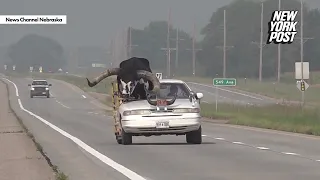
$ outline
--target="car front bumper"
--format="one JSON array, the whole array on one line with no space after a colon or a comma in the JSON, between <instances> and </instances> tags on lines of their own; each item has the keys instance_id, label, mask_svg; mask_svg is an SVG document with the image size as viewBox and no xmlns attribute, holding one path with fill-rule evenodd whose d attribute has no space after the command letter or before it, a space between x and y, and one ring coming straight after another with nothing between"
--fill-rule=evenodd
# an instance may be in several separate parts
<instances>
[{"instance_id":1,"label":"car front bumper","mask_svg":"<svg viewBox=\"0 0 320 180\"><path fill-rule=\"evenodd\" d=\"M30 94L31 92L31 95L36 96L47 96L49 94L49 90L43 91L37 91L31 90Z\"/></svg>"},{"instance_id":2,"label":"car front bumper","mask_svg":"<svg viewBox=\"0 0 320 180\"><path fill-rule=\"evenodd\" d=\"M125 117L127 118L121 120L122 127L124 131L128 133L139 134L149 134L153 135L158 134L184 134L188 132L198 130L201 124L201 120L200 122L201 117L199 115L195 115L192 117L183 117L169 116L147 117L149 118L143 117ZM168 122L169 127L157 127L157 122Z\"/></svg>"}]
</instances>

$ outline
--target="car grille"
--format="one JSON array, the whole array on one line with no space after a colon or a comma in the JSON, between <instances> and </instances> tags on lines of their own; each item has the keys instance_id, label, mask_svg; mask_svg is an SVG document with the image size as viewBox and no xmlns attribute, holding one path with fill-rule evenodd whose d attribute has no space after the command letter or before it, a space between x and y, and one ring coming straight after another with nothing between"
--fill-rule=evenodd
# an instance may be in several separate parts
<instances>
[{"instance_id":1,"label":"car grille","mask_svg":"<svg viewBox=\"0 0 320 180\"><path fill-rule=\"evenodd\" d=\"M34 90L37 91L45 91L45 87L34 87Z\"/></svg>"}]
</instances>

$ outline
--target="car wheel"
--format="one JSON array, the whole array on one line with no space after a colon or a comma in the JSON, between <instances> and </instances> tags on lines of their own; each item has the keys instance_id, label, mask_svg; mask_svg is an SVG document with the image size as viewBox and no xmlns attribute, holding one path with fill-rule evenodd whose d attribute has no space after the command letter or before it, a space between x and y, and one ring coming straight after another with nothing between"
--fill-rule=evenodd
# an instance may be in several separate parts
<instances>
[{"instance_id":1,"label":"car wheel","mask_svg":"<svg viewBox=\"0 0 320 180\"><path fill-rule=\"evenodd\" d=\"M132 135L128 133L126 133L122 128L121 135L121 141L123 145L127 145L132 144Z\"/></svg>"},{"instance_id":2,"label":"car wheel","mask_svg":"<svg viewBox=\"0 0 320 180\"><path fill-rule=\"evenodd\" d=\"M34 95L30 94L30 98L33 98L33 96Z\"/></svg>"},{"instance_id":3,"label":"car wheel","mask_svg":"<svg viewBox=\"0 0 320 180\"><path fill-rule=\"evenodd\" d=\"M119 138L119 136L116 136L116 140L118 144L122 144L122 140L123 139Z\"/></svg>"},{"instance_id":4,"label":"car wheel","mask_svg":"<svg viewBox=\"0 0 320 180\"><path fill-rule=\"evenodd\" d=\"M189 131L186 135L186 139L187 143L192 144L201 144L202 142L202 130L201 125L198 130L190 132Z\"/></svg>"},{"instance_id":5,"label":"car wheel","mask_svg":"<svg viewBox=\"0 0 320 180\"><path fill-rule=\"evenodd\" d=\"M47 97L48 98L50 98L50 94L48 92Z\"/></svg>"}]
</instances>

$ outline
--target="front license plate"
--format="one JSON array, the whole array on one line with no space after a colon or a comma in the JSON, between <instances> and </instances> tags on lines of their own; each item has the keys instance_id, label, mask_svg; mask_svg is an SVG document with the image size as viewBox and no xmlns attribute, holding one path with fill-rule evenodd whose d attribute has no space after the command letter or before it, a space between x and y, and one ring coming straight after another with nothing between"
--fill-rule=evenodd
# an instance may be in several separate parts
<instances>
[{"instance_id":1,"label":"front license plate","mask_svg":"<svg viewBox=\"0 0 320 180\"><path fill-rule=\"evenodd\" d=\"M167 121L163 122L157 122L156 124L156 128L169 128L169 122Z\"/></svg>"},{"instance_id":2,"label":"front license plate","mask_svg":"<svg viewBox=\"0 0 320 180\"><path fill-rule=\"evenodd\" d=\"M42 92L42 94L46 94L46 92Z\"/></svg>"}]
</instances>

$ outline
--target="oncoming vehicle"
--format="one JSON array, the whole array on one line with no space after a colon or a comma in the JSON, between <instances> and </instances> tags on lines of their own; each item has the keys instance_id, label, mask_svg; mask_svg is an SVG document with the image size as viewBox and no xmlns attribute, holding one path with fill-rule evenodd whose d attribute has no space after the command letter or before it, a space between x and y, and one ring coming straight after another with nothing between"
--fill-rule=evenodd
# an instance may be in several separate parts
<instances>
[{"instance_id":1,"label":"oncoming vehicle","mask_svg":"<svg viewBox=\"0 0 320 180\"><path fill-rule=\"evenodd\" d=\"M33 98L35 96L46 96L48 98L50 97L49 86L53 86L50 84L48 84L47 80L33 80L32 84L28 84L29 87L30 85L30 98Z\"/></svg>"},{"instance_id":2,"label":"oncoming vehicle","mask_svg":"<svg viewBox=\"0 0 320 180\"><path fill-rule=\"evenodd\" d=\"M186 135L186 142L192 144L201 144L202 142L201 115L200 117L200 100L204 95L201 93L196 93L191 90L186 83L180 80L172 79L160 79L160 92L156 96L155 94L151 95L146 99L140 99L126 100L120 97L119 94L117 82L112 82L113 90L114 115L115 125L115 134L117 142L124 145L132 144L132 137L137 136L170 135ZM171 101L175 102L168 103L167 99L171 99L175 96Z\"/></svg>"}]
</instances>

